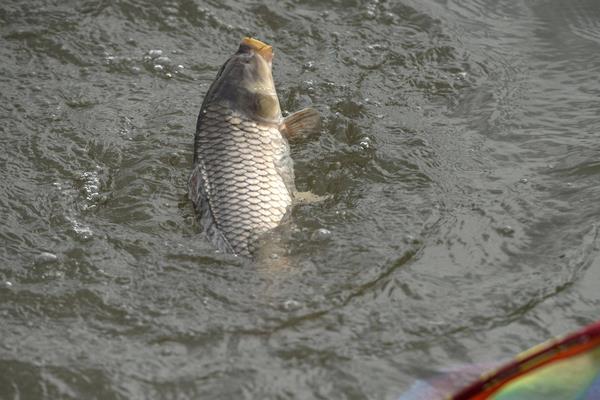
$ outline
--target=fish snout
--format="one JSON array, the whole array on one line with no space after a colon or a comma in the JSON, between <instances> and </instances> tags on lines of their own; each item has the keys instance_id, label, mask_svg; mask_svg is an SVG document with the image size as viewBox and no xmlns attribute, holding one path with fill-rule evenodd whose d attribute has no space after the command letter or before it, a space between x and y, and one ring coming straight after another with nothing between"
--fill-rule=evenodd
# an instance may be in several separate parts
<instances>
[{"instance_id":1,"label":"fish snout","mask_svg":"<svg viewBox=\"0 0 600 400\"><path fill-rule=\"evenodd\" d=\"M241 44L246 46L254 50L258 54L262 57L268 62L271 63L273 58L273 48L269 45L262 42L256 39L248 37L246 37L242 40Z\"/></svg>"}]
</instances>

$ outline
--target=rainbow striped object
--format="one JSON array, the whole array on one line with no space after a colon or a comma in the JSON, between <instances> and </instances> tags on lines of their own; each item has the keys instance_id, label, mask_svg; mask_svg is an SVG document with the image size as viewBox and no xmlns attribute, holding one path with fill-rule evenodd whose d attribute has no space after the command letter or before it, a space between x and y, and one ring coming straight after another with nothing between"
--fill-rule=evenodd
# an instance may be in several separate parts
<instances>
[{"instance_id":1,"label":"rainbow striped object","mask_svg":"<svg viewBox=\"0 0 600 400\"><path fill-rule=\"evenodd\" d=\"M479 400L600 400L600 320L570 335L541 344L521 354L515 359L502 367L484 375L474 382L452 395L447 381L438 379L429 383L429 385L414 386L409 392L402 396L399 400L427 399Z\"/></svg>"}]
</instances>

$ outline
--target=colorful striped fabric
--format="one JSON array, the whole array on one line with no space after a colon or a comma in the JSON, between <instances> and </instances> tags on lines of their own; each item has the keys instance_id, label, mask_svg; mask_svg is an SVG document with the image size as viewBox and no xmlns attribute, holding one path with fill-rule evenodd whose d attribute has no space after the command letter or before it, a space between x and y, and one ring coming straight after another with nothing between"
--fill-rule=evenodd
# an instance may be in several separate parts
<instances>
[{"instance_id":1,"label":"colorful striped fabric","mask_svg":"<svg viewBox=\"0 0 600 400\"><path fill-rule=\"evenodd\" d=\"M399 400L600 400L600 320L570 335L541 344L519 355L512 361L473 380L473 372L477 368L487 369L482 365L462 367L429 380L416 382ZM467 386L463 385L474 380Z\"/></svg>"},{"instance_id":2,"label":"colorful striped fabric","mask_svg":"<svg viewBox=\"0 0 600 400\"><path fill-rule=\"evenodd\" d=\"M600 321L562 339L553 340L537 346L521 354L513 361L493 372L486 375L449 398L455 400L481 400L485 399L502 400L600 400Z\"/></svg>"}]
</instances>

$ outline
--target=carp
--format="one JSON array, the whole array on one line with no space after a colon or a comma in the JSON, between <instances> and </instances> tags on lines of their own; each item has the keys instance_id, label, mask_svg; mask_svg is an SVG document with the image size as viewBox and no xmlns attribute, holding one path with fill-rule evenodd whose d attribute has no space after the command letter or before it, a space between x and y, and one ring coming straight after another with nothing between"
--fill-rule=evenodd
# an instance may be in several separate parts
<instances>
[{"instance_id":1,"label":"carp","mask_svg":"<svg viewBox=\"0 0 600 400\"><path fill-rule=\"evenodd\" d=\"M296 192L293 167L288 137L305 136L320 129L320 116L314 109L306 108L283 118L272 75L273 47L249 37L243 39L236 53L231 56L219 70L204 99L198 117L194 145L193 169L188 182L189 196L195 207L205 234L219 251L251 258L256 249L257 239L279 225L290 211Z\"/></svg>"}]
</instances>

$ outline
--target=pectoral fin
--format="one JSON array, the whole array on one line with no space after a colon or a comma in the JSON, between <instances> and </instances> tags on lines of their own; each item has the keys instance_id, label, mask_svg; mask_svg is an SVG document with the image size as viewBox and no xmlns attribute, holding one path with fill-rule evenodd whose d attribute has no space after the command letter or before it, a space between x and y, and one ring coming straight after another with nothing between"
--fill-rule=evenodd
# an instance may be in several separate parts
<instances>
[{"instance_id":1,"label":"pectoral fin","mask_svg":"<svg viewBox=\"0 0 600 400\"><path fill-rule=\"evenodd\" d=\"M317 111L311 108L306 108L292 114L285 118L281 126L281 132L289 139L305 138L320 131L321 123L320 116Z\"/></svg>"},{"instance_id":2,"label":"pectoral fin","mask_svg":"<svg viewBox=\"0 0 600 400\"><path fill-rule=\"evenodd\" d=\"M294 197L294 204L312 204L322 202L331 198L330 195L323 196L315 194L311 192L295 192Z\"/></svg>"}]
</instances>

